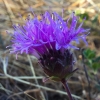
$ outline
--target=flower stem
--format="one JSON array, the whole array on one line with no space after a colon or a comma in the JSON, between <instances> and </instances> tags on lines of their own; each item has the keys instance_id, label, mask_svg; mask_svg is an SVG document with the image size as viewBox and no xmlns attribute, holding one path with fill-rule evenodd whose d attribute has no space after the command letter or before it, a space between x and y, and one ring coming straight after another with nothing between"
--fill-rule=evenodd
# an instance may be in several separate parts
<instances>
[{"instance_id":1,"label":"flower stem","mask_svg":"<svg viewBox=\"0 0 100 100\"><path fill-rule=\"evenodd\" d=\"M62 79L61 81L68 95L69 99L69 100L73 100L70 90L68 86L68 83L64 80L66 79Z\"/></svg>"}]
</instances>

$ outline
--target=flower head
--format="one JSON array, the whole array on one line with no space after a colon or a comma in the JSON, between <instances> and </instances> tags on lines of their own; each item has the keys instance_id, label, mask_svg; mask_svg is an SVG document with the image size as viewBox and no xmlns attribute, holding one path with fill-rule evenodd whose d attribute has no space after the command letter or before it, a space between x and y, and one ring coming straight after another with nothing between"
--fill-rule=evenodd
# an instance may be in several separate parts
<instances>
[{"instance_id":1,"label":"flower head","mask_svg":"<svg viewBox=\"0 0 100 100\"><path fill-rule=\"evenodd\" d=\"M14 32L12 42L12 48L11 52L14 53L26 53L31 54L37 57L40 61L43 67L42 67L46 74L47 74L51 77L53 76L57 77L64 78L73 72L73 58L69 51L70 48L76 48L77 50L77 47L73 46L72 43L74 41L77 43L79 43L79 39L82 39L87 45L86 38L87 34L86 33L90 30L82 28L83 21L77 28L77 24L78 18L73 12L70 18L65 21L55 12L51 14L49 12L45 12L45 14L43 15L41 15L41 20L39 20L35 15L33 19L32 19L28 17L27 20L26 24L22 26L18 25L19 26L14 25ZM69 26L69 21L71 18L71 22Z\"/></svg>"},{"instance_id":2,"label":"flower head","mask_svg":"<svg viewBox=\"0 0 100 100\"><path fill-rule=\"evenodd\" d=\"M46 49L53 49L60 50L62 48L66 49L73 48L78 48L71 44L74 40L76 43L80 43L79 42L80 37L86 44L86 34L83 33L88 32L88 29L81 28L83 23L82 22L76 30L76 27L78 19L74 14L73 12L71 16L72 21L71 22L70 27L68 27L68 22L70 18L66 21L62 21L64 20L56 13L54 12L51 16L49 12L47 12L43 15L41 15L42 20L38 20L36 16L34 19L31 19L28 17L26 24L22 26L18 25L19 26L14 25L14 29L15 29L13 36L12 43L13 43L12 47L12 51L11 52L15 53L19 53L23 54L21 53L25 52L30 54L34 54L34 52L40 52L38 53L43 54L47 52L48 50Z\"/></svg>"}]
</instances>

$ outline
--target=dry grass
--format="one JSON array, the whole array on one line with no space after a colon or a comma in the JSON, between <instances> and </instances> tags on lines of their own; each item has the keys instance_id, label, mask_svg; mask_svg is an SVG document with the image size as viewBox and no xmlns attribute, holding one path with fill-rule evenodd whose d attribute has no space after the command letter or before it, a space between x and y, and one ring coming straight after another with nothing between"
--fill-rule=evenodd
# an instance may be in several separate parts
<instances>
[{"instance_id":1,"label":"dry grass","mask_svg":"<svg viewBox=\"0 0 100 100\"><path fill-rule=\"evenodd\" d=\"M99 55L100 56L99 50L100 48L100 44L98 48L97 46L98 45L94 43L94 40L98 40L98 44L100 43L100 39L99 34L100 36L100 30L99 26L100 22L100 4L99 0L95 1L89 0L42 0L28 0L30 1L24 0L0 0L0 100L67 100L66 92L64 92L64 90L61 84L59 83L50 82L46 83L43 83L42 80L45 76L45 75L42 71L37 62L37 59L32 56L26 55L18 55L18 59L17 61L14 54L9 54L9 49L8 51L5 47L10 44L11 35L6 34L6 30L9 30L9 32L13 33L12 24L16 24L17 23L22 24L26 21L23 19L27 18L28 14L31 14L30 7L33 8L34 12L38 15L46 11L55 11L62 15L62 8L64 11L63 16L64 20L67 19L68 15L73 11L79 12L82 14L86 12L89 15L90 19L88 19L85 23L85 27L91 28L91 33L87 38L89 45L88 47L92 49L97 51L97 55ZM79 58L80 53L76 51L73 51L78 53L76 54L75 52L75 57L77 62L75 66L75 67L79 67L79 69L77 73L68 81L70 87L74 98L76 99L74 100L89 100L88 97L88 90L87 92L88 85L86 77L82 67L81 58ZM91 96L92 100L99 100L100 98L99 96L100 94L96 87L95 89L95 84L97 84L96 78L92 77L94 78L90 78L91 84ZM91 21L95 16L97 13L98 17L98 18L96 23L92 23ZM79 47L83 48L83 43L80 44ZM98 76L100 79L100 76L98 72ZM88 68L88 70L92 70L90 69Z\"/></svg>"}]
</instances>

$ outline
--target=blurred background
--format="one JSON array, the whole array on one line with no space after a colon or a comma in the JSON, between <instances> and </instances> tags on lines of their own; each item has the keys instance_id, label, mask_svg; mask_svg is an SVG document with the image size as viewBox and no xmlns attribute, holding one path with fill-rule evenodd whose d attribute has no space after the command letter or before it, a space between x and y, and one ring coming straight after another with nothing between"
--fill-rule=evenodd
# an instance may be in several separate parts
<instances>
[{"instance_id":1,"label":"blurred background","mask_svg":"<svg viewBox=\"0 0 100 100\"><path fill-rule=\"evenodd\" d=\"M74 11L77 16L79 16L79 23L81 23L84 18L86 19L83 26L88 29L90 29L90 33L87 37L88 45L87 47L82 41L80 41L80 45L77 46L85 50L83 52L75 50L73 52L76 63L75 64L75 68L78 67L79 69L74 75L71 79L68 80L68 83L74 98L74 100L96 100L100 100L100 47L100 0L0 0L0 100L68 100L68 98L64 89L61 83L57 83L49 81L50 82L44 83L42 81L45 76L46 76L41 69L38 64L38 63L37 59L33 56L29 55L22 54L24 55L18 55L18 59L16 61L16 55L14 54L10 54L9 49L6 48L6 46L11 45L11 34L8 33L13 33L13 29L12 25L16 24L20 24L21 25L25 23L25 19L26 19L28 15L32 15L31 9L33 9L34 13L37 14L38 18L40 18L39 14L43 14L46 11L50 11L50 12L54 11L58 13L62 16L65 21L73 11ZM88 73L90 84L90 88L88 87L89 85L84 71L82 59L82 53L84 56L84 63L86 67ZM90 92L91 98L92 99L90 99L89 94ZM63 9L63 13L62 15L62 11Z\"/></svg>"}]
</instances>

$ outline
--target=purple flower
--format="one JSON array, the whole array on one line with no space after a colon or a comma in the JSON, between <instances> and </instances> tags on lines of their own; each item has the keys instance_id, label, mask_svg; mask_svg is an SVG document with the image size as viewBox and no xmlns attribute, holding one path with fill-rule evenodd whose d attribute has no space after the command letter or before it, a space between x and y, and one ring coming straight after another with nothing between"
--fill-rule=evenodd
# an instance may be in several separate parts
<instances>
[{"instance_id":1,"label":"purple flower","mask_svg":"<svg viewBox=\"0 0 100 100\"><path fill-rule=\"evenodd\" d=\"M45 12L45 14L43 15L41 15L41 20L38 20L38 19L35 15L33 19L32 19L28 17L25 25L21 26L20 25L16 26L14 24L14 32L12 42L12 48L11 52L16 54L21 53L21 54L24 53L31 54L37 57L40 61L43 69L46 74L51 77L54 76L58 78L59 76L61 80L63 78L64 78L72 73L73 73L73 59L72 55L69 51L70 47L71 48L79 49L77 47L72 45L73 40L74 41L77 43L79 43L79 39L82 39L87 45L86 38L87 34L84 33L86 33L90 30L82 28L83 22L78 26L77 25L78 17L73 14L75 13L72 13L71 17L65 21L56 13L55 12L51 14L49 12Z\"/></svg>"},{"instance_id":2,"label":"purple flower","mask_svg":"<svg viewBox=\"0 0 100 100\"><path fill-rule=\"evenodd\" d=\"M71 22L70 27L68 26L68 22L70 18L66 21L62 21L64 20L56 13L54 12L51 16L49 12L47 12L43 15L41 15L42 20L38 20L36 16L34 19L30 19L28 16L26 24L22 26L19 25L17 26L14 25L15 32L14 30L14 32L12 41L13 43L11 52L16 53L20 53L22 54L23 52L31 54L34 54L34 52L38 52L39 54L43 54L49 51L47 50L49 49L53 49L60 50L62 48L66 49L73 48L78 48L76 47L71 44L74 40L76 43L80 43L79 42L80 37L86 44L86 34L83 33L88 32L88 29L86 29L82 28L83 21L77 29L76 27L78 19L74 14L73 12L71 16L72 21Z\"/></svg>"}]
</instances>

